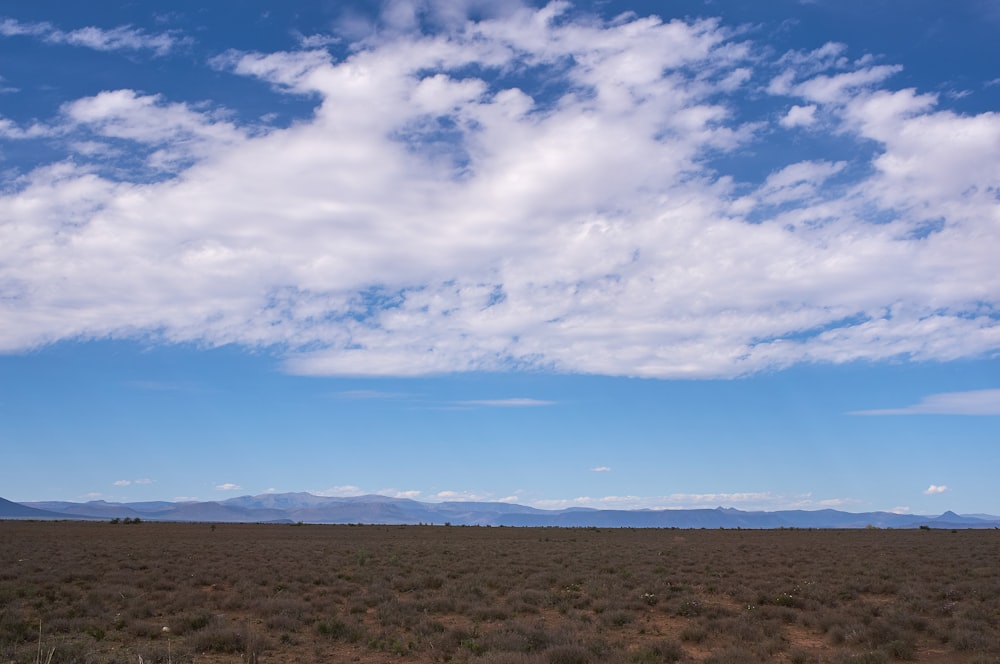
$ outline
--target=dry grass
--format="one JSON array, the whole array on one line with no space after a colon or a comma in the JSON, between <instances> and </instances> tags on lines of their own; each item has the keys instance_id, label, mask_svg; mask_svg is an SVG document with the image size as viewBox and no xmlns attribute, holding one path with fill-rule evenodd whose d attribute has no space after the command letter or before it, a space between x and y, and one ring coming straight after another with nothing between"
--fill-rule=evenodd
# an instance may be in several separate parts
<instances>
[{"instance_id":1,"label":"dry grass","mask_svg":"<svg viewBox=\"0 0 1000 664\"><path fill-rule=\"evenodd\" d=\"M0 522L0 662L31 663L51 653L51 663L181 662L438 662L510 664L705 662L861 663L894 661L1000 663L1000 531L902 531L554 529L394 526L308 526L135 523Z\"/></svg>"}]
</instances>

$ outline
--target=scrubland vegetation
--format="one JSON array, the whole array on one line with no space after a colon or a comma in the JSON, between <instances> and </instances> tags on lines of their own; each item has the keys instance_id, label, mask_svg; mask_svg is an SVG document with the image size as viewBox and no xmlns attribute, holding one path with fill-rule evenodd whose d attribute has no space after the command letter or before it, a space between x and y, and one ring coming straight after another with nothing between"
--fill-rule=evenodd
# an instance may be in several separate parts
<instances>
[{"instance_id":1,"label":"scrubland vegetation","mask_svg":"<svg viewBox=\"0 0 1000 664\"><path fill-rule=\"evenodd\" d=\"M826 662L837 664L903 661L983 664L1000 662L1000 531L894 530L820 531L557 529L395 526L313 526L216 524L28 522L0 521L0 662L443 662L490 664Z\"/></svg>"}]
</instances>

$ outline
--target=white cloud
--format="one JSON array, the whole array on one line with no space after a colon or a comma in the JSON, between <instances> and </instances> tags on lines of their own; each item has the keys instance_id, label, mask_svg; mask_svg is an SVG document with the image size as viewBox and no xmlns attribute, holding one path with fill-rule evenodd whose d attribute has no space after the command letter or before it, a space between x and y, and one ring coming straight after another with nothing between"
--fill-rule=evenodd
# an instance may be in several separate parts
<instances>
[{"instance_id":1,"label":"white cloud","mask_svg":"<svg viewBox=\"0 0 1000 664\"><path fill-rule=\"evenodd\" d=\"M224 484L216 485L214 488L219 491L230 491L239 490L242 488L240 485L232 483L222 483Z\"/></svg>"},{"instance_id":2,"label":"white cloud","mask_svg":"<svg viewBox=\"0 0 1000 664\"><path fill-rule=\"evenodd\" d=\"M659 496L636 496L632 495L595 497L583 496L572 499L544 499L527 502L532 506L543 509L563 509L573 507L582 507L598 509L629 510L644 509L691 509L729 507L750 511L756 510L817 509L832 507L843 508L847 506L859 504L858 500L847 498L816 500L809 494L790 495L767 492L747 492L745 493L705 493L701 494L681 493Z\"/></svg>"},{"instance_id":3,"label":"white cloud","mask_svg":"<svg viewBox=\"0 0 1000 664\"><path fill-rule=\"evenodd\" d=\"M926 495L936 495L944 493L949 490L947 486L943 485L936 485L932 484L922 492Z\"/></svg>"},{"instance_id":4,"label":"white cloud","mask_svg":"<svg viewBox=\"0 0 1000 664\"><path fill-rule=\"evenodd\" d=\"M411 396L405 393L392 392L377 390L360 389L358 390L349 390L337 392L332 395L336 398L350 400L366 400L389 399L401 399Z\"/></svg>"},{"instance_id":5,"label":"white cloud","mask_svg":"<svg viewBox=\"0 0 1000 664\"><path fill-rule=\"evenodd\" d=\"M978 416L1000 415L1000 389L985 389L972 391L933 394L925 397L915 404L900 408L862 410L851 413L857 415L923 415L927 414L942 415L959 415Z\"/></svg>"},{"instance_id":6,"label":"white cloud","mask_svg":"<svg viewBox=\"0 0 1000 664\"><path fill-rule=\"evenodd\" d=\"M137 152L145 155L144 165L155 171L173 170L209 156L218 156L230 146L246 138L246 134L224 119L209 112L195 110L186 104L166 103L157 95L141 95L130 89L104 92L66 104L62 110L65 117L74 128L84 129L101 139L124 139L133 142ZM73 145L83 154L115 153L115 148L104 146L100 140L78 141Z\"/></svg>"},{"instance_id":7,"label":"white cloud","mask_svg":"<svg viewBox=\"0 0 1000 664\"><path fill-rule=\"evenodd\" d=\"M8 119L0 116L0 138L11 140L20 140L46 137L53 133L50 128L40 124L34 123L26 128L19 127L15 123Z\"/></svg>"},{"instance_id":8,"label":"white cloud","mask_svg":"<svg viewBox=\"0 0 1000 664\"><path fill-rule=\"evenodd\" d=\"M536 11L514 4L475 24L438 9L382 17L396 31L370 33L340 62L321 49L279 53L227 53L212 62L225 75L257 77L285 94L311 95L315 112L285 128L241 127L225 110L122 89L74 101L36 130L0 123L0 133L51 132L53 144L84 148L24 175L0 193L0 321L0 351L20 351L62 339L141 337L158 341L275 347L286 355L286 370L302 374L415 375L469 371L534 370L676 378L730 377L807 362L899 359L944 360L995 353L1000 347L997 190L1000 185L1000 114L961 115L939 108L937 97L884 88L897 67L846 58L842 43L784 56L776 71L715 21L665 22L643 17L577 20L558 2ZM755 185L740 182L711 161L817 117L810 132L831 131L839 144L863 146L849 162L795 154ZM768 128L741 114L743 102L771 81L769 91L799 104ZM502 72L541 72L544 86L525 75L517 89L495 77ZM2 29L43 37L55 28L7 22ZM407 27L430 20L449 28L428 37Z\"/></svg>"},{"instance_id":9,"label":"white cloud","mask_svg":"<svg viewBox=\"0 0 1000 664\"><path fill-rule=\"evenodd\" d=\"M365 494L360 488L352 485L341 485L318 491L309 491L314 495L330 497L348 497L361 495Z\"/></svg>"},{"instance_id":10,"label":"white cloud","mask_svg":"<svg viewBox=\"0 0 1000 664\"><path fill-rule=\"evenodd\" d=\"M611 467L605 466L599 466L591 468L591 472L607 473L612 471Z\"/></svg>"},{"instance_id":11,"label":"white cloud","mask_svg":"<svg viewBox=\"0 0 1000 664\"><path fill-rule=\"evenodd\" d=\"M798 84L792 88L791 93L813 102L828 103L842 103L850 100L855 92L860 88L868 88L901 71L902 67L889 65L879 65L848 72L832 75L819 75Z\"/></svg>"},{"instance_id":12,"label":"white cloud","mask_svg":"<svg viewBox=\"0 0 1000 664\"><path fill-rule=\"evenodd\" d=\"M433 495L434 500L449 502L469 502L494 501L493 494L468 491L442 490Z\"/></svg>"},{"instance_id":13,"label":"white cloud","mask_svg":"<svg viewBox=\"0 0 1000 664\"><path fill-rule=\"evenodd\" d=\"M554 405L556 402L529 398L507 398L503 399L469 400L454 402L459 405L494 407L508 408L515 407L534 407Z\"/></svg>"},{"instance_id":14,"label":"white cloud","mask_svg":"<svg viewBox=\"0 0 1000 664\"><path fill-rule=\"evenodd\" d=\"M343 39L333 35L314 34L310 35L299 35L299 42L302 47L309 50L324 48L330 45L341 43Z\"/></svg>"},{"instance_id":15,"label":"white cloud","mask_svg":"<svg viewBox=\"0 0 1000 664\"><path fill-rule=\"evenodd\" d=\"M815 115L817 106L813 104L803 106L793 105L784 116L779 121L781 125L787 128L810 126L814 124L816 120Z\"/></svg>"},{"instance_id":16,"label":"white cloud","mask_svg":"<svg viewBox=\"0 0 1000 664\"><path fill-rule=\"evenodd\" d=\"M844 169L846 162L828 162L806 161L792 164L777 171L768 176L763 184L754 195L756 205L778 205L793 202L808 202L816 199L820 187L829 179Z\"/></svg>"},{"instance_id":17,"label":"white cloud","mask_svg":"<svg viewBox=\"0 0 1000 664\"><path fill-rule=\"evenodd\" d=\"M154 483L154 480L146 478L141 479L131 480L123 479L125 480L118 480L113 482L113 486L123 487L133 485L150 485Z\"/></svg>"},{"instance_id":18,"label":"white cloud","mask_svg":"<svg viewBox=\"0 0 1000 664\"><path fill-rule=\"evenodd\" d=\"M7 18L0 21L0 36L10 37L19 36L32 36L53 44L66 44L102 51L130 50L135 51L148 50L159 56L164 56L172 50L189 42L189 40L169 33L151 34L129 26L118 26L107 29L91 26L69 31L63 31L46 22L22 22Z\"/></svg>"},{"instance_id":19,"label":"white cloud","mask_svg":"<svg viewBox=\"0 0 1000 664\"><path fill-rule=\"evenodd\" d=\"M418 500L423 493L419 490L399 490L391 488L383 489L376 492L379 495L395 498L415 500Z\"/></svg>"}]
</instances>

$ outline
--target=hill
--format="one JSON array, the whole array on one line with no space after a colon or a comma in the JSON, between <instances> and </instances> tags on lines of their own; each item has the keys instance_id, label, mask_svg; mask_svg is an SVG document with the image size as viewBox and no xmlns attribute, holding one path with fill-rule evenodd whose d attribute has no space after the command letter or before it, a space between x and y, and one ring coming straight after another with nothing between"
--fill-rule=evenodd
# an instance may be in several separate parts
<instances>
[{"instance_id":1,"label":"hill","mask_svg":"<svg viewBox=\"0 0 1000 664\"><path fill-rule=\"evenodd\" d=\"M554 527L721 528L771 529L776 528L996 528L1000 527L1000 517L986 515L962 516L949 511L939 516L931 516L878 512L854 513L831 510L745 511L729 508L678 510L607 510L585 509L545 510L510 503L486 502L452 502L432 503L374 495L346 497L329 497L303 493L285 493L242 496L223 501L117 503L102 501L79 503L59 501L18 503L0 499L0 518L9 519L84 519L139 518L146 520L192 522L298 523L433 524Z\"/></svg>"}]
</instances>

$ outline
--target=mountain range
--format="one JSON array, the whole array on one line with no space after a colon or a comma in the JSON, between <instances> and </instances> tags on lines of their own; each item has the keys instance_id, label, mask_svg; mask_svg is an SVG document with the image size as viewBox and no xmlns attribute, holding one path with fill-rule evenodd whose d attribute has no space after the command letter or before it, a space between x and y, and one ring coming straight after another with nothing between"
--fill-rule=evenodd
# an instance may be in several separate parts
<instances>
[{"instance_id":1,"label":"mountain range","mask_svg":"<svg viewBox=\"0 0 1000 664\"><path fill-rule=\"evenodd\" d=\"M0 498L0 519L135 519L155 521L269 523L368 524L418 524L542 527L739 528L760 529L787 528L862 528L871 526L882 528L1000 528L1000 517L991 515L959 515L949 511L937 516L876 512L854 513L828 509L821 510L745 511L731 508L644 510L604 510L584 508L545 510L515 504L495 502L448 502L432 503L375 495L348 497L329 497L303 493L274 493L203 502L168 502L164 501L119 503L100 500L81 503L56 501L18 503Z\"/></svg>"}]
</instances>

